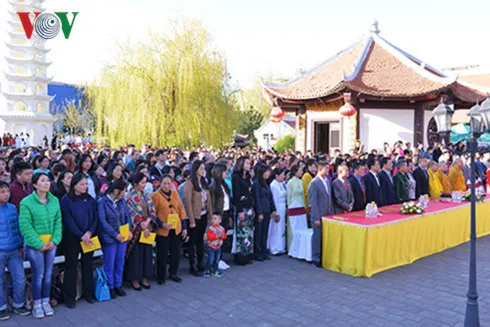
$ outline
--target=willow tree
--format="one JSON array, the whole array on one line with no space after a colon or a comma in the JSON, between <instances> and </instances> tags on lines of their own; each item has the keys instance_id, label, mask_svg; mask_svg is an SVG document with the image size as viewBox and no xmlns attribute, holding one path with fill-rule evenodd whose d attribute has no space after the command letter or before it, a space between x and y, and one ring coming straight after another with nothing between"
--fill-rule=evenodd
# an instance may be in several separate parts
<instances>
[{"instance_id":1,"label":"willow tree","mask_svg":"<svg viewBox=\"0 0 490 327\"><path fill-rule=\"evenodd\" d=\"M105 67L99 82L88 89L89 100L97 115L97 135L113 146L119 146L128 143L139 145L146 143L158 146L178 146L203 144L212 145L220 145L231 140L233 133L232 121L235 116L235 110L229 95L228 78L224 56L213 45L210 35L197 20L173 23L170 34L152 34L150 43L141 43L135 46L121 46L115 65Z\"/></svg>"}]
</instances>

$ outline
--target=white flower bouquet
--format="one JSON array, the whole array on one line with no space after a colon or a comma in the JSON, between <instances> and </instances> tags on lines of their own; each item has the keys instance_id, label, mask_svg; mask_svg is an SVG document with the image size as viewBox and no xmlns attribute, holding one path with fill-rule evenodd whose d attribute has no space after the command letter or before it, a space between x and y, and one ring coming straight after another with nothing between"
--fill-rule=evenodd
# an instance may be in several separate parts
<instances>
[{"instance_id":1,"label":"white flower bouquet","mask_svg":"<svg viewBox=\"0 0 490 327\"><path fill-rule=\"evenodd\" d=\"M423 207L420 203L409 202L405 202L400 209L400 213L403 214L421 214L425 212L425 211Z\"/></svg>"}]
</instances>

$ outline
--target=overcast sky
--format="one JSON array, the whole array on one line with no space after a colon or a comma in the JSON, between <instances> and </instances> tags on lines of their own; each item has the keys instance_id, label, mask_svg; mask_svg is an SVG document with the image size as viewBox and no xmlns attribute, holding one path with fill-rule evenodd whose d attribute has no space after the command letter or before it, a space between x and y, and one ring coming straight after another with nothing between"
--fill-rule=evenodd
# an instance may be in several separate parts
<instances>
[{"instance_id":1,"label":"overcast sky","mask_svg":"<svg viewBox=\"0 0 490 327\"><path fill-rule=\"evenodd\" d=\"M472 64L479 64L485 69L489 67L490 44L486 39L490 34L489 14L490 1L456 1L420 0L404 1L382 0L359 1L291 0L45 0L46 11L79 11L70 39L66 40L61 34L47 43L50 49L49 60L53 62L48 71L55 81L71 83L83 83L94 79L105 64L112 63L118 42L146 40L149 29L156 32L167 30L169 19L183 17L200 19L213 36L216 46L225 53L229 70L235 85L242 87L250 86L259 76L270 75L292 77L301 69L309 69L357 40L366 34L373 20L378 20L382 36L399 47L432 65L440 68ZM4 40L8 39L6 21L9 5L7 0L0 0L0 68L6 66L3 57L5 53Z\"/></svg>"}]
</instances>

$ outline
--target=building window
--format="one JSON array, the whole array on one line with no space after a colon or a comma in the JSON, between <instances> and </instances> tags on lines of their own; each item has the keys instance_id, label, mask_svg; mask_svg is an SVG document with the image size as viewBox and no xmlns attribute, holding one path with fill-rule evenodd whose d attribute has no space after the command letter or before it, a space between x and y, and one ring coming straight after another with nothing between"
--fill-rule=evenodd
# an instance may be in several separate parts
<instances>
[{"instance_id":1,"label":"building window","mask_svg":"<svg viewBox=\"0 0 490 327\"><path fill-rule=\"evenodd\" d=\"M17 102L16 104L15 102L14 109L16 111L26 111L26 105L22 102Z\"/></svg>"},{"instance_id":2,"label":"building window","mask_svg":"<svg viewBox=\"0 0 490 327\"><path fill-rule=\"evenodd\" d=\"M15 93L24 93L26 89L25 85L21 83L17 84L16 83L15 89Z\"/></svg>"},{"instance_id":3,"label":"building window","mask_svg":"<svg viewBox=\"0 0 490 327\"><path fill-rule=\"evenodd\" d=\"M15 57L18 58L24 58L25 56L24 52L20 51L19 51L15 53Z\"/></svg>"},{"instance_id":4,"label":"building window","mask_svg":"<svg viewBox=\"0 0 490 327\"><path fill-rule=\"evenodd\" d=\"M16 29L16 32L21 33L25 32L23 31L25 30L21 27L20 27Z\"/></svg>"},{"instance_id":5,"label":"building window","mask_svg":"<svg viewBox=\"0 0 490 327\"><path fill-rule=\"evenodd\" d=\"M44 87L41 85L37 85L37 94L43 94L44 92Z\"/></svg>"},{"instance_id":6,"label":"building window","mask_svg":"<svg viewBox=\"0 0 490 327\"><path fill-rule=\"evenodd\" d=\"M25 72L25 67L21 66L16 66L15 71L15 73L20 74L24 74Z\"/></svg>"},{"instance_id":7,"label":"building window","mask_svg":"<svg viewBox=\"0 0 490 327\"><path fill-rule=\"evenodd\" d=\"M38 61L42 61L42 56L40 54L36 54L36 60Z\"/></svg>"},{"instance_id":8,"label":"building window","mask_svg":"<svg viewBox=\"0 0 490 327\"><path fill-rule=\"evenodd\" d=\"M333 148L339 148L340 146L340 131L338 130L332 130L331 133L330 138L331 136L331 141L330 146Z\"/></svg>"},{"instance_id":9,"label":"building window","mask_svg":"<svg viewBox=\"0 0 490 327\"><path fill-rule=\"evenodd\" d=\"M21 39L16 39L14 42L14 44L20 45L24 45L25 44L25 40Z\"/></svg>"},{"instance_id":10,"label":"building window","mask_svg":"<svg viewBox=\"0 0 490 327\"><path fill-rule=\"evenodd\" d=\"M43 72L42 71L40 68L36 68L36 74L39 75Z\"/></svg>"},{"instance_id":11,"label":"building window","mask_svg":"<svg viewBox=\"0 0 490 327\"><path fill-rule=\"evenodd\" d=\"M45 111L45 105L41 103L40 102L37 106L37 111L40 113L44 113Z\"/></svg>"}]
</instances>

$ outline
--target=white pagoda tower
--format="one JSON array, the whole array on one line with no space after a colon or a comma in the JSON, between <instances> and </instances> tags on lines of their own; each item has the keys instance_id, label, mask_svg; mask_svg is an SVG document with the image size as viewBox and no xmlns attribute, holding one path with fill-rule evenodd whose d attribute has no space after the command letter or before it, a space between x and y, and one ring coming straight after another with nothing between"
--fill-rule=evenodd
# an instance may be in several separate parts
<instances>
[{"instance_id":1,"label":"white pagoda tower","mask_svg":"<svg viewBox=\"0 0 490 327\"><path fill-rule=\"evenodd\" d=\"M47 67L51 64L46 61L46 56L49 50L45 48L45 41L34 32L31 39L27 39L19 18L16 12L43 12L42 4L45 0L9 0L8 21L8 40L6 44L7 50L4 64L3 80L0 86L0 135L9 132L14 135L22 133L30 135L30 142L34 145L40 145L45 134L50 140L53 132L53 123L57 120L49 111L49 105L53 97L49 96L47 86L51 79L47 77Z\"/></svg>"}]
</instances>

